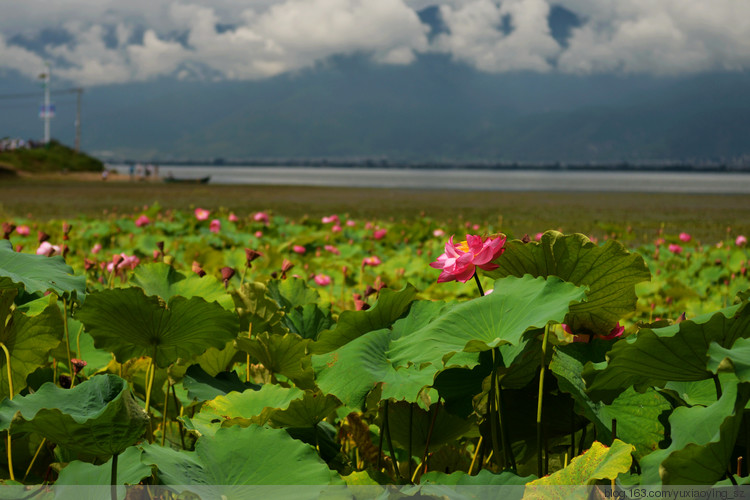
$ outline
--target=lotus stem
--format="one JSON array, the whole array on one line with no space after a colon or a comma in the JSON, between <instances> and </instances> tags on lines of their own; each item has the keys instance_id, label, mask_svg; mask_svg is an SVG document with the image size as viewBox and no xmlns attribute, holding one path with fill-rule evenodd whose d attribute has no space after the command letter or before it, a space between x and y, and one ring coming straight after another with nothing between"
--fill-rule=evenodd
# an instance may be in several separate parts
<instances>
[{"instance_id":1,"label":"lotus stem","mask_svg":"<svg viewBox=\"0 0 750 500\"><path fill-rule=\"evenodd\" d=\"M543 398L544 383L546 364L546 353L549 328L549 324L545 325L544 334L542 342L542 354L541 361L537 411L536 424L537 452L537 465L538 477L543 477L543 435L542 420Z\"/></svg>"},{"instance_id":2,"label":"lotus stem","mask_svg":"<svg viewBox=\"0 0 750 500\"><path fill-rule=\"evenodd\" d=\"M250 382L250 355L248 352L246 355L246 382ZM250 322L249 325L248 334L248 338L252 338L252 322Z\"/></svg>"},{"instance_id":3,"label":"lotus stem","mask_svg":"<svg viewBox=\"0 0 750 500\"><path fill-rule=\"evenodd\" d=\"M422 460L423 468L423 474L427 472L427 462L429 447L434 428L436 421L437 415L440 407L441 401L441 397L439 397L434 409L433 412L429 429L426 441L425 449Z\"/></svg>"},{"instance_id":4,"label":"lotus stem","mask_svg":"<svg viewBox=\"0 0 750 500\"><path fill-rule=\"evenodd\" d=\"M490 425L493 455L499 460L500 454L500 444L498 438L498 426L499 418L497 392L497 367L500 354L497 352L497 348L493 348L491 352L492 353L493 367L491 375L491 380L490 389L488 397L488 417L490 420ZM504 436L500 430L501 438L503 441L503 448L505 448Z\"/></svg>"},{"instance_id":5,"label":"lotus stem","mask_svg":"<svg viewBox=\"0 0 750 500\"><path fill-rule=\"evenodd\" d=\"M498 383L497 393L498 401L498 415L502 440L505 452L505 456L506 460L510 465L511 470L516 471L517 467L507 427L505 424L504 412L503 393L502 386Z\"/></svg>"},{"instance_id":6,"label":"lotus stem","mask_svg":"<svg viewBox=\"0 0 750 500\"><path fill-rule=\"evenodd\" d=\"M46 438L43 438L38 447L26 471L22 480L22 482L25 482L41 450L46 442Z\"/></svg>"},{"instance_id":7,"label":"lotus stem","mask_svg":"<svg viewBox=\"0 0 750 500\"><path fill-rule=\"evenodd\" d=\"M76 339L76 349L77 357L83 360L83 356L81 352L80 342L80 338L84 327L82 323L77 334Z\"/></svg>"},{"instance_id":8,"label":"lotus stem","mask_svg":"<svg viewBox=\"0 0 750 500\"><path fill-rule=\"evenodd\" d=\"M383 448L384 438L385 432L384 431L385 425L384 420L381 416L379 439L378 449L377 466L377 470L381 472L382 464Z\"/></svg>"},{"instance_id":9,"label":"lotus stem","mask_svg":"<svg viewBox=\"0 0 750 500\"><path fill-rule=\"evenodd\" d=\"M483 436L480 435L474 452L468 473L470 475L474 474L473 473L474 466L476 462L478 456L483 444ZM480 460L480 466L481 468L481 463L482 461Z\"/></svg>"},{"instance_id":10,"label":"lotus stem","mask_svg":"<svg viewBox=\"0 0 750 500\"><path fill-rule=\"evenodd\" d=\"M407 448L408 448L408 477L412 477L412 462L413 440L413 423L414 403L409 403L409 427L408 438L409 440Z\"/></svg>"},{"instance_id":11,"label":"lotus stem","mask_svg":"<svg viewBox=\"0 0 750 500\"><path fill-rule=\"evenodd\" d=\"M476 270L473 276L474 279L480 295L480 297L484 296L484 291L477 273L476 274Z\"/></svg>"},{"instance_id":12,"label":"lotus stem","mask_svg":"<svg viewBox=\"0 0 750 500\"><path fill-rule=\"evenodd\" d=\"M146 394L145 407L144 409L148 412L149 408L150 396L150 375L151 367L153 363L153 359L149 358L145 375L145 384Z\"/></svg>"},{"instance_id":13,"label":"lotus stem","mask_svg":"<svg viewBox=\"0 0 750 500\"><path fill-rule=\"evenodd\" d=\"M720 381L717 374L712 374L712 378L714 382L717 400L721 398L722 396L722 389Z\"/></svg>"},{"instance_id":14,"label":"lotus stem","mask_svg":"<svg viewBox=\"0 0 750 500\"><path fill-rule=\"evenodd\" d=\"M168 382L168 386L166 392L165 390L165 395L163 409L162 432L161 446L165 446L165 443L167 431L167 415L169 398L170 388L172 384Z\"/></svg>"},{"instance_id":15,"label":"lotus stem","mask_svg":"<svg viewBox=\"0 0 750 500\"><path fill-rule=\"evenodd\" d=\"M179 404L176 394L175 385L172 383L171 388L174 402L175 410L176 412L179 407L179 416L182 417L184 408ZM183 425L181 420L177 419L177 421L180 433L181 445L183 450L185 449L184 434L184 430Z\"/></svg>"},{"instance_id":16,"label":"lotus stem","mask_svg":"<svg viewBox=\"0 0 750 500\"><path fill-rule=\"evenodd\" d=\"M384 405L384 426L386 434L386 439L393 464L396 477L397 480L401 480L400 471L393 444L392 439L390 432L390 427L388 415L389 401L387 398Z\"/></svg>"},{"instance_id":17,"label":"lotus stem","mask_svg":"<svg viewBox=\"0 0 750 500\"><path fill-rule=\"evenodd\" d=\"M111 500L117 500L117 477L118 457L119 453L115 453L112 457L111 476L111 481L110 483L111 487L110 491L111 491Z\"/></svg>"},{"instance_id":18,"label":"lotus stem","mask_svg":"<svg viewBox=\"0 0 750 500\"><path fill-rule=\"evenodd\" d=\"M63 295L63 322L65 341L69 371L71 380L71 388L72 386L75 375L74 373L71 359L72 359L70 348L70 343L68 323L67 319L68 313L68 304L67 300Z\"/></svg>"},{"instance_id":19,"label":"lotus stem","mask_svg":"<svg viewBox=\"0 0 750 500\"><path fill-rule=\"evenodd\" d=\"M13 398L14 390L12 378L12 370L10 353L4 343L0 342L0 347L2 347L6 357L7 370L8 374L9 398L11 401ZM12 460L11 439L10 428L9 426L7 433L7 437L6 441L7 451L8 465L10 477L11 480L15 480L13 469Z\"/></svg>"}]
</instances>

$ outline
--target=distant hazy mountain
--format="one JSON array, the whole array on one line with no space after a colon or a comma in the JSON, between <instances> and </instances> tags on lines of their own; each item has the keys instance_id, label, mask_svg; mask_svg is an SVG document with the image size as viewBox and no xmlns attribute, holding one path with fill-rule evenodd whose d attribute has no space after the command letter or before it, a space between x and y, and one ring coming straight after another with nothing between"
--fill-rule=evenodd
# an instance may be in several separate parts
<instances>
[{"instance_id":1,"label":"distant hazy mountain","mask_svg":"<svg viewBox=\"0 0 750 500\"><path fill-rule=\"evenodd\" d=\"M484 74L443 56L426 54L409 66L390 66L371 63L366 55L336 58L314 69L257 82L190 82L170 80L87 89L83 96L82 148L94 154L143 159L154 158L367 157L412 160L484 159L508 161L610 161L667 158L686 160L750 155L750 73L730 73L668 78L641 76L576 76L532 73ZM36 115L38 99L0 101L0 136L40 137L42 126ZM58 115L53 122L53 136L68 144L73 144L74 95L60 95L56 98ZM550 30L562 45L579 21L575 15L557 6L550 15ZM0 95L17 92L41 92L39 85L9 73L0 75ZM421 20L432 27L432 36L444 30L436 8L420 11Z\"/></svg>"}]
</instances>

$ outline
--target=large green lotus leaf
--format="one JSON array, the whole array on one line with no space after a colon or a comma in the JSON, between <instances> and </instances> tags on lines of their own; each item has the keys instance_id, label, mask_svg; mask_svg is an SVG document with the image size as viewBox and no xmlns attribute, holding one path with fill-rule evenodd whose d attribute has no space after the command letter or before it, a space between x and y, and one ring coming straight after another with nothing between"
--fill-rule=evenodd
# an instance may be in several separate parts
<instances>
[{"instance_id":1,"label":"large green lotus leaf","mask_svg":"<svg viewBox=\"0 0 750 500\"><path fill-rule=\"evenodd\" d=\"M594 442L589 450L574 459L564 468L551 474L528 483L524 498L548 498L556 494L555 490L547 487L559 485L590 485L599 480L608 479L614 479L620 474L628 472L632 463L632 456L633 446L620 440L616 439L610 448L599 442Z\"/></svg>"},{"instance_id":2,"label":"large green lotus leaf","mask_svg":"<svg viewBox=\"0 0 750 500\"><path fill-rule=\"evenodd\" d=\"M176 271L173 267L163 263L158 262L138 265L131 280L135 284L141 287L148 296L156 295L168 303L174 296L180 296L185 298L200 297L209 302L217 302L227 310L233 310L233 302L231 297L217 279L208 275L201 277L195 273L188 277Z\"/></svg>"},{"instance_id":3,"label":"large green lotus leaf","mask_svg":"<svg viewBox=\"0 0 750 500\"><path fill-rule=\"evenodd\" d=\"M621 318L634 312L637 300L635 284L650 280L650 273L642 257L637 254L631 254L621 243L610 239L602 246L598 246L581 234L564 235L555 231L546 231L539 242L523 243L520 239L506 243L506 250L496 262L500 268L485 273L494 278L530 274L534 276L556 276L564 280L587 288L586 301L573 305L564 321L576 332L587 331L604 335L616 326Z\"/></svg>"},{"instance_id":4,"label":"large green lotus leaf","mask_svg":"<svg viewBox=\"0 0 750 500\"><path fill-rule=\"evenodd\" d=\"M56 493L64 492L72 496L74 489L63 488L62 486L91 485L109 485L111 479L112 457L106 463L99 465L94 465L86 462L78 461L71 462L61 470L55 484ZM132 445L118 456L117 471L117 480L120 485L138 484L141 480L151 475L152 471L149 466L141 463L142 450Z\"/></svg>"},{"instance_id":5,"label":"large green lotus leaf","mask_svg":"<svg viewBox=\"0 0 750 500\"><path fill-rule=\"evenodd\" d=\"M711 378L712 374L706 367L709 347L713 341L724 347L730 347L738 338L750 335L750 308L739 304L718 312L657 329L642 329L636 334L617 342L607 356L609 361L605 364L590 364L585 367L583 375L592 399L610 402L626 388L632 386L641 391L650 386L663 386L669 381L693 381Z\"/></svg>"},{"instance_id":6,"label":"large green lotus leaf","mask_svg":"<svg viewBox=\"0 0 750 500\"><path fill-rule=\"evenodd\" d=\"M322 355L312 356L312 367L315 372L317 385L326 393L333 394L349 407L362 407L368 394L381 383L381 399L393 399L424 404L418 396L422 389L431 385L438 370L437 366L429 365L420 370L416 365L400 368L394 367L389 357L389 351L391 344L391 331L386 328L364 334L336 350Z\"/></svg>"},{"instance_id":7,"label":"large green lotus leaf","mask_svg":"<svg viewBox=\"0 0 750 500\"><path fill-rule=\"evenodd\" d=\"M296 388L285 388L278 385L265 384L257 391L231 392L224 396L218 396L211 401L207 401L202 407L200 412L191 419L185 419L186 427L203 435L213 435L220 427L238 424L246 426L253 423L261 425L266 424L277 409L283 410L289 407L290 403L295 400L303 397L304 392Z\"/></svg>"},{"instance_id":8,"label":"large green lotus leaf","mask_svg":"<svg viewBox=\"0 0 750 500\"><path fill-rule=\"evenodd\" d=\"M417 331L394 341L390 353L394 365L405 366L412 363L418 366L427 363L442 367L442 363L455 353L463 351L472 352L485 351L504 344L519 345L528 329L544 327L548 322L561 322L568 311L571 303L585 299L585 293L583 289L554 277L546 278L541 277L535 278L527 275L522 278L509 277L495 281L494 293L458 305ZM478 357L466 360L465 366L470 367L478 364ZM457 364L455 358L450 364Z\"/></svg>"},{"instance_id":9,"label":"large green lotus leaf","mask_svg":"<svg viewBox=\"0 0 750 500\"><path fill-rule=\"evenodd\" d=\"M120 453L140 439L146 428L148 417L144 410L137 405L125 380L111 374L96 376L70 389L63 389L46 382L35 394L3 401L0 405L0 430L10 429L11 433L35 432L45 437L50 441L73 450L101 456Z\"/></svg>"},{"instance_id":10,"label":"large green lotus leaf","mask_svg":"<svg viewBox=\"0 0 750 500\"><path fill-rule=\"evenodd\" d=\"M206 372L213 376L226 371L231 367L232 363L239 351L235 347L234 340L227 343L223 348L210 347L206 351L192 359L191 362L199 364Z\"/></svg>"},{"instance_id":11,"label":"large green lotus leaf","mask_svg":"<svg viewBox=\"0 0 750 500\"><path fill-rule=\"evenodd\" d=\"M290 278L285 280L272 280L267 283L267 296L271 298L287 313L295 308L310 304L316 304L320 301L320 296L316 289L310 288L304 280L299 278Z\"/></svg>"},{"instance_id":12,"label":"large green lotus leaf","mask_svg":"<svg viewBox=\"0 0 750 500\"><path fill-rule=\"evenodd\" d=\"M284 335L262 333L251 339L245 338L239 338L235 340L237 348L252 355L268 370L274 374L281 374L293 381L296 385L302 388L310 388L314 387L313 376L313 371L310 365L310 358L307 351L312 340L301 338L298 334L288 333Z\"/></svg>"},{"instance_id":13,"label":"large green lotus leaf","mask_svg":"<svg viewBox=\"0 0 750 500\"><path fill-rule=\"evenodd\" d=\"M266 295L266 285L256 282L242 284L240 288L230 292L240 319L240 329L244 332L248 332L254 336L265 332L272 333L286 333L286 328L281 323L284 313L278 304Z\"/></svg>"},{"instance_id":14,"label":"large green lotus leaf","mask_svg":"<svg viewBox=\"0 0 750 500\"><path fill-rule=\"evenodd\" d=\"M369 332L389 327L407 311L417 295L417 290L410 284L400 291L395 291L388 289L382 289L378 300L373 307L364 311L352 311L348 310L341 313L335 328L321 332L317 341L312 346L312 352L318 354L326 353L334 350L362 335Z\"/></svg>"},{"instance_id":15,"label":"large green lotus leaf","mask_svg":"<svg viewBox=\"0 0 750 500\"><path fill-rule=\"evenodd\" d=\"M26 386L27 377L36 370L47 363L49 359L49 353L60 343L63 333L63 325L61 313L54 299L49 302L47 307L40 313L34 316L28 316L17 310L10 311L18 289L12 288L0 290L0 341L8 350L11 360L11 366L14 395L22 391ZM0 351L0 399L10 397L7 362L5 354Z\"/></svg>"},{"instance_id":16,"label":"large green lotus leaf","mask_svg":"<svg viewBox=\"0 0 750 500\"><path fill-rule=\"evenodd\" d=\"M521 477L508 471L504 471L498 474L493 473L486 469L482 469L475 475L470 475L462 471L458 471L448 474L436 471L430 471L421 476L420 483L422 485L432 484L466 486L517 486L524 485L536 479L536 476Z\"/></svg>"},{"instance_id":17,"label":"large green lotus leaf","mask_svg":"<svg viewBox=\"0 0 750 500\"><path fill-rule=\"evenodd\" d=\"M259 390L260 386L252 383L240 381L239 377L236 372L232 371L218 373L214 376L209 375L201 366L196 364L189 367L186 372L182 382L184 387L187 391L188 397L193 400L204 401L211 400L221 395L225 395L233 391L238 392L242 392L248 389Z\"/></svg>"},{"instance_id":18,"label":"large green lotus leaf","mask_svg":"<svg viewBox=\"0 0 750 500\"><path fill-rule=\"evenodd\" d=\"M746 338L740 338L732 345L730 349L725 348L715 342L711 344L708 351L709 359L707 365L707 369L713 373L726 372L731 372L735 373L738 379L743 382L750 382L750 339Z\"/></svg>"},{"instance_id":19,"label":"large green lotus leaf","mask_svg":"<svg viewBox=\"0 0 750 500\"><path fill-rule=\"evenodd\" d=\"M392 440L404 450L408 448L410 434L409 430L410 412L412 421L411 434L412 451L415 456L422 456L426 445L433 414L439 404L435 403L431 406L430 411L425 411L417 405L404 402L389 403L388 416L388 423ZM430 451L436 450L445 444L451 443L471 430L476 425L472 419L463 419L449 413L440 405L430 441Z\"/></svg>"},{"instance_id":20,"label":"large green lotus leaf","mask_svg":"<svg viewBox=\"0 0 750 500\"><path fill-rule=\"evenodd\" d=\"M147 297L140 288L126 288L93 292L76 315L94 339L96 347L110 350L121 363L135 357L154 356L156 365L163 368L168 366L180 357L187 358L202 353L210 347L222 348L238 334L237 317L216 303L210 303L199 297L189 298L173 297L166 308L155 296Z\"/></svg>"},{"instance_id":21,"label":"large green lotus leaf","mask_svg":"<svg viewBox=\"0 0 750 500\"><path fill-rule=\"evenodd\" d=\"M340 477L328 468L312 447L290 437L284 430L267 428L254 425L245 428L237 426L221 429L213 436L202 436L196 443L194 452L178 451L153 444L143 446L144 454L141 462L158 467L157 477L163 484L179 486L180 491L190 491L206 498L253 498L264 497L263 490L254 493L247 487L232 487L238 485L306 485L307 498L316 497L321 492L310 485L340 484ZM202 487L206 487L206 496L201 495Z\"/></svg>"},{"instance_id":22,"label":"large green lotus leaf","mask_svg":"<svg viewBox=\"0 0 750 500\"><path fill-rule=\"evenodd\" d=\"M671 443L668 448L656 451L643 458L640 463L642 471L642 484L686 485L691 484L713 484L724 476L729 466L732 453L742 420L744 408L750 398L750 383L739 383L735 381L724 385L722 397L715 403L707 407L696 406L676 408L669 419L671 431Z\"/></svg>"},{"instance_id":23,"label":"large green lotus leaf","mask_svg":"<svg viewBox=\"0 0 750 500\"><path fill-rule=\"evenodd\" d=\"M591 344L578 343L556 348L549 367L557 379L560 390L571 394L586 417L596 425L598 438L606 445L611 444L612 422L617 419L617 437L635 446L635 454L638 459L657 449L665 434L664 426L660 423L659 416L672 409L668 401L654 389L649 388L643 393L639 393L631 387L624 391L609 405L592 401L586 393L582 375L584 363L592 359L597 359L603 356L610 342L595 340Z\"/></svg>"},{"instance_id":24,"label":"large green lotus leaf","mask_svg":"<svg viewBox=\"0 0 750 500\"><path fill-rule=\"evenodd\" d=\"M666 394L683 402L688 406L696 406L694 405L708 406L717 401L716 386L712 379L705 379L698 381L693 381L679 382L671 381L667 383L661 391ZM719 376L723 386L723 379L726 374L721 373ZM727 377L734 380L735 376L732 374Z\"/></svg>"},{"instance_id":25,"label":"large green lotus leaf","mask_svg":"<svg viewBox=\"0 0 750 500\"><path fill-rule=\"evenodd\" d=\"M303 397L299 399L292 400L289 404L288 408L275 411L270 418L270 424L276 427L290 427L294 428L311 427L315 427L341 405L339 401L335 396L318 392L305 391Z\"/></svg>"},{"instance_id":26,"label":"large green lotus leaf","mask_svg":"<svg viewBox=\"0 0 750 500\"><path fill-rule=\"evenodd\" d=\"M28 293L32 293L52 291L60 296L75 294L81 298L86 294L86 276L74 276L72 268L66 264L61 256L48 257L23 253L15 252L9 240L0 240L0 288L15 288L18 283L22 285Z\"/></svg>"},{"instance_id":27,"label":"large green lotus leaf","mask_svg":"<svg viewBox=\"0 0 750 500\"><path fill-rule=\"evenodd\" d=\"M331 327L334 323L330 309L326 310L315 304L306 304L303 306L299 306L286 312L282 320L283 324L293 333L297 334L304 338L313 340L317 339L320 333Z\"/></svg>"}]
</instances>

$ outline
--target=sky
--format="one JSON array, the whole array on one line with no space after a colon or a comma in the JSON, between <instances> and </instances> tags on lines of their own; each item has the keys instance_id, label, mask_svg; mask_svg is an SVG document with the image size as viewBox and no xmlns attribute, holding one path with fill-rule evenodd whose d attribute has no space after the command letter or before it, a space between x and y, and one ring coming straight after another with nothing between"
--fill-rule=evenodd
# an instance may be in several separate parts
<instances>
[{"instance_id":1,"label":"sky","mask_svg":"<svg viewBox=\"0 0 750 500\"><path fill-rule=\"evenodd\" d=\"M469 0L195 0L173 1L149 0L0 0L0 76L9 70L35 80L50 60L54 78L86 87L150 81L165 77L213 81L233 80L237 81L260 80L324 64L334 56L361 54L382 65L412 65L420 54L437 53L486 73L498 74L522 71L584 75L605 74L675 76L717 72L740 72L750 69L750 0ZM549 20L552 12L566 16L568 29L563 38L551 30ZM437 28L420 21L419 10L437 7Z\"/></svg>"}]
</instances>

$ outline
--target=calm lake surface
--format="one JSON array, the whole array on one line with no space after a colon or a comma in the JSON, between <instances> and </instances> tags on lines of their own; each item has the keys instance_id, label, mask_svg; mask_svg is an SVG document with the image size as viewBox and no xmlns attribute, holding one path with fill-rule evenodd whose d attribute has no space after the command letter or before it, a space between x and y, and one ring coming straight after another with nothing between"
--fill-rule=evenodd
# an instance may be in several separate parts
<instances>
[{"instance_id":1,"label":"calm lake surface","mask_svg":"<svg viewBox=\"0 0 750 500\"><path fill-rule=\"evenodd\" d=\"M170 174L179 179L192 179L211 176L210 184L283 185L435 189L513 191L623 192L734 194L750 194L750 173L722 172L680 172L529 170L421 169L350 168L257 166L248 167L186 166L170 166L160 166L159 175L164 177ZM129 175L129 165L107 165L122 175Z\"/></svg>"}]
</instances>

